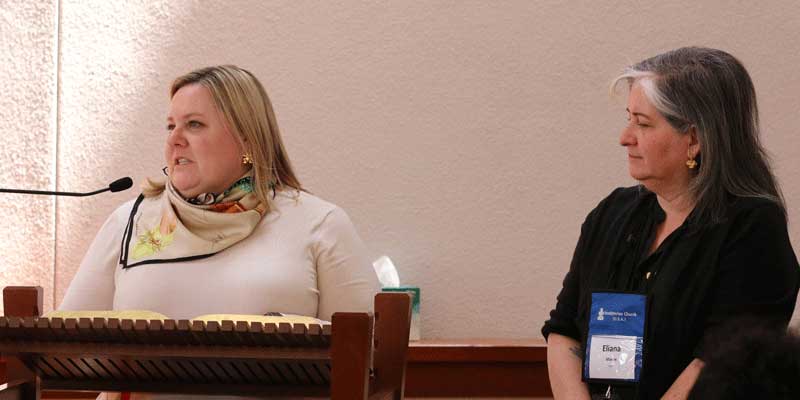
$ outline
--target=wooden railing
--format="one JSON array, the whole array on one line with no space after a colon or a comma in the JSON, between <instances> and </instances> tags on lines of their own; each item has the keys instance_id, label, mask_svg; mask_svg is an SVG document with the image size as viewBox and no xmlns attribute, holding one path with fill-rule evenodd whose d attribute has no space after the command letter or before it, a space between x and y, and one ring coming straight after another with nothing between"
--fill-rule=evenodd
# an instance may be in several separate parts
<instances>
[{"instance_id":1,"label":"wooden railing","mask_svg":"<svg viewBox=\"0 0 800 400\"><path fill-rule=\"evenodd\" d=\"M0 353L6 360L4 376L0 385L0 398L31 399L47 398L45 391L109 391L247 395L291 397L322 397L336 400L365 399L402 399L411 312L410 296L405 293L380 293L375 296L375 313L334 313L331 324L281 324L240 321L136 320L98 317L78 318L40 317L42 291L40 287L7 287L3 294L6 315L0 317Z\"/></svg>"},{"instance_id":2,"label":"wooden railing","mask_svg":"<svg viewBox=\"0 0 800 400\"><path fill-rule=\"evenodd\" d=\"M547 373L545 342L541 339L432 339L413 342L409 345L406 374L406 397L552 397ZM57 399L94 399L97 393L77 392L45 391L42 398ZM0 379L5 383L4 365L0 362Z\"/></svg>"}]
</instances>

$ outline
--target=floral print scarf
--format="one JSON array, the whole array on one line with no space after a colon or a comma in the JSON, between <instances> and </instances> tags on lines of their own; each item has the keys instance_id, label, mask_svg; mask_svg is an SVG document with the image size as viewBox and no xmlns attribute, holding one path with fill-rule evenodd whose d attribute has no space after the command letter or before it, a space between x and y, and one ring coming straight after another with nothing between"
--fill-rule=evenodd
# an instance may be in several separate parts
<instances>
[{"instance_id":1,"label":"floral print scarf","mask_svg":"<svg viewBox=\"0 0 800 400\"><path fill-rule=\"evenodd\" d=\"M188 200L183 199L168 180L164 192L159 196L147 198L142 195L135 202L124 234L119 263L125 268L152 263L187 261L211 256L227 248L249 236L260 221L267 207L254 195L252 172L249 172L221 194L205 193Z\"/></svg>"}]
</instances>

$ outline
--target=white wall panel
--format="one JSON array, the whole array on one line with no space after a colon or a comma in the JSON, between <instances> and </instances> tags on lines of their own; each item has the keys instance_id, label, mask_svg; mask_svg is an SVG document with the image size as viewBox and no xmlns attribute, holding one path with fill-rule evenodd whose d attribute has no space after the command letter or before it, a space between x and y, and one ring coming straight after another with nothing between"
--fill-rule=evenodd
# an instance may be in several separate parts
<instances>
[{"instance_id":1,"label":"white wall panel","mask_svg":"<svg viewBox=\"0 0 800 400\"><path fill-rule=\"evenodd\" d=\"M632 8L630 2L451 2L159 1L117 2L64 0L62 5L59 187L90 189L127 174L140 179L160 170L169 81L192 68L221 63L237 63L259 76L271 94L291 157L309 190L347 209L374 254L389 254L400 269L402 281L423 287L423 337L536 336L560 289L584 215L615 186L629 184L624 151L616 143L624 119L624 104L607 96L608 83L626 64L671 48L693 44L720 47L739 57L752 72L760 98L767 147L772 150L794 222L800 201L800 149L794 117L800 107L800 42L792 40L800 23L793 1L732 4L728 2L657 2ZM61 297L95 231L114 207L136 194L128 193L58 203L57 298ZM793 223L790 230L796 247L800 244L800 229Z\"/></svg>"},{"instance_id":2,"label":"white wall panel","mask_svg":"<svg viewBox=\"0 0 800 400\"><path fill-rule=\"evenodd\" d=\"M54 190L56 183L56 103L57 25L58 13L57 0L32 2L22 1L0 1L0 87L3 91L0 95L0 187ZM0 224L0 287L11 285L39 285L44 287L45 306L48 310L53 302L53 294L55 215L55 200L49 197L15 194L0 194L0 209L3 215Z\"/></svg>"}]
</instances>

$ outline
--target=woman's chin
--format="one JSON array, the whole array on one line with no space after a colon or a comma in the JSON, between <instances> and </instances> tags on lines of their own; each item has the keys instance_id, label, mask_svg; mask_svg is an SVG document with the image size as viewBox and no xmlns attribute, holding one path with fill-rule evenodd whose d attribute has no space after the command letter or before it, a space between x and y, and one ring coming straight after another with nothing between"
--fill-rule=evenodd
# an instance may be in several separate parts
<instances>
[{"instance_id":1,"label":"woman's chin","mask_svg":"<svg viewBox=\"0 0 800 400\"><path fill-rule=\"evenodd\" d=\"M629 175L634 179L638 181L640 181L646 178L647 174L638 167L637 166L629 165Z\"/></svg>"},{"instance_id":2,"label":"woman's chin","mask_svg":"<svg viewBox=\"0 0 800 400\"><path fill-rule=\"evenodd\" d=\"M182 197L187 198L195 197L200 194L197 190L195 185L191 183L178 178L172 177L172 185L176 190Z\"/></svg>"},{"instance_id":3,"label":"woman's chin","mask_svg":"<svg viewBox=\"0 0 800 400\"><path fill-rule=\"evenodd\" d=\"M630 174L631 178L644 185L647 186L648 176L644 174L631 172Z\"/></svg>"}]
</instances>

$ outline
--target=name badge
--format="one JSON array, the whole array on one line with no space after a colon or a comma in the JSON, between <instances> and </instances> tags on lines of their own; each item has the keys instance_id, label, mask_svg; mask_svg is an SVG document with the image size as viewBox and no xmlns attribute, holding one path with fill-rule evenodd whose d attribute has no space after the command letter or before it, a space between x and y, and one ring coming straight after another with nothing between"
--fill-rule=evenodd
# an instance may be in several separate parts
<instances>
[{"instance_id":1,"label":"name badge","mask_svg":"<svg viewBox=\"0 0 800 400\"><path fill-rule=\"evenodd\" d=\"M583 372L584 380L620 383L638 383L642 366L642 360L646 315L647 296L641 294L604 292L592 292L592 299Z\"/></svg>"}]
</instances>

